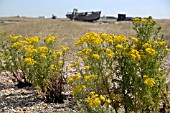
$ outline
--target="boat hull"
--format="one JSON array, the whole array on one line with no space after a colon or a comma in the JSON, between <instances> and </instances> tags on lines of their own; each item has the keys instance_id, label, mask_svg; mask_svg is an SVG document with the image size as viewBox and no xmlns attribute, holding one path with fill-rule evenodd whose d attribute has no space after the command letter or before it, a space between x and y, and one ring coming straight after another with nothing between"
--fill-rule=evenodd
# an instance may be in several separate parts
<instances>
[{"instance_id":1,"label":"boat hull","mask_svg":"<svg viewBox=\"0 0 170 113\"><path fill-rule=\"evenodd\" d=\"M66 17L72 20L83 21L87 21L92 22L100 19L100 17L101 11L96 11L98 12L86 12L74 14L73 13L67 14L66 13Z\"/></svg>"}]
</instances>

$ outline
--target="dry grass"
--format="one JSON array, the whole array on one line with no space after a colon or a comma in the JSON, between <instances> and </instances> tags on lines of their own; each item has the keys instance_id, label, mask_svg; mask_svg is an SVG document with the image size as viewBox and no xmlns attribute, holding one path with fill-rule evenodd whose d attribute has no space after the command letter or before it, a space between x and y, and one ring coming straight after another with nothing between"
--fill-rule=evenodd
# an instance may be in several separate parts
<instances>
[{"instance_id":1,"label":"dry grass","mask_svg":"<svg viewBox=\"0 0 170 113\"><path fill-rule=\"evenodd\" d=\"M116 34L114 35L123 34L127 36L134 35L136 34L132 28L132 24L130 21L122 22L116 22L116 20L108 19L109 20L103 19L102 19L95 23L72 21L68 19L48 19L28 18L0 18L0 31L4 31L7 32L7 35L12 34L18 35L20 34L24 36L31 36L35 35L39 36L44 37L48 34L56 35L60 38L58 38L58 43L60 44L56 45L57 49L59 45L63 45L68 46L71 48L70 54L75 53L77 50L76 46L75 48L75 43L80 37L86 33L91 32L98 32L96 33L102 32L110 34ZM162 26L162 31L161 31L165 36L166 39L170 46L170 20L157 20L158 24Z\"/></svg>"}]
</instances>

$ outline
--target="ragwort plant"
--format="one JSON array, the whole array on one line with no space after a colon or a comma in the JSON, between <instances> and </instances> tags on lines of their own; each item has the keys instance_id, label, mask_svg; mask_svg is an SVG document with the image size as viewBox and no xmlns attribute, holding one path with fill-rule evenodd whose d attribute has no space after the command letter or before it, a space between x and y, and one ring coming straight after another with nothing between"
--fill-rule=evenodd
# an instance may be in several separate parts
<instances>
[{"instance_id":1,"label":"ragwort plant","mask_svg":"<svg viewBox=\"0 0 170 113\"><path fill-rule=\"evenodd\" d=\"M76 42L76 46L80 46L81 48L76 57L77 61L70 66L74 67L79 72L77 75L71 76L68 80L68 84L72 85L72 94L74 98L77 103L81 103L81 107L86 111L91 112L110 112L113 110L118 113L119 109L123 108L126 113L131 111L136 112L157 112L160 106L160 103L166 103L167 94L165 76L168 71L163 65L165 61L166 56L169 51L167 44L164 40L163 36L159 36L159 32L161 27L157 26L156 21L149 17L148 19L144 19L134 18L132 22L134 26L133 28L137 33L137 37L128 37L121 35L116 36L112 34L110 35L102 33L97 34L93 32L92 33L88 33L83 36Z\"/></svg>"},{"instance_id":2,"label":"ragwort plant","mask_svg":"<svg viewBox=\"0 0 170 113\"><path fill-rule=\"evenodd\" d=\"M14 77L16 78L19 83L20 81L20 74L16 73L18 72L22 73L22 79L24 78L25 82L27 82L31 84L36 87L41 95L46 101L53 102L63 102L64 97L63 97L62 93L64 90L64 84L66 84L66 79L63 74L64 65L65 61L65 52L70 49L67 47L61 46L61 51L55 49L53 46L55 44L56 40L57 37L49 34L44 39L44 44L40 44L40 37L35 36L23 38L21 35L17 36L11 35L6 37L6 38L2 45L4 46L2 48L4 59L2 59L4 64L4 70L12 72Z\"/></svg>"},{"instance_id":3,"label":"ragwort plant","mask_svg":"<svg viewBox=\"0 0 170 113\"><path fill-rule=\"evenodd\" d=\"M22 37L21 35L15 36L16 35L11 35L6 37L5 33L2 32L1 35L0 39L1 45L1 56L2 54L1 61L1 67L2 71L8 71L7 74L15 79L18 83L18 87L23 87L28 85L29 86L31 85L26 77L26 75L24 71L24 65L22 61L23 57L23 52L18 49L18 48L22 46L22 42L23 44L24 42L19 41Z\"/></svg>"}]
</instances>

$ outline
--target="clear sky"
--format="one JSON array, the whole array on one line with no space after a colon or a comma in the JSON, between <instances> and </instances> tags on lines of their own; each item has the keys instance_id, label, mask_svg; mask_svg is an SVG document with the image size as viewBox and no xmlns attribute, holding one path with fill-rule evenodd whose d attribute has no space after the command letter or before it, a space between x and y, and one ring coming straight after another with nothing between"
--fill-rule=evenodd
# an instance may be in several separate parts
<instances>
[{"instance_id":1,"label":"clear sky","mask_svg":"<svg viewBox=\"0 0 170 113\"><path fill-rule=\"evenodd\" d=\"M37 17L42 16L51 17L53 13L55 15L59 18L65 18L65 14L72 11L74 9L72 8L77 8L80 12L87 11L96 11L101 10L102 12L101 16L105 15L106 16L113 16L117 17L118 12L119 13L124 13L128 16L135 17L147 17L151 15L154 18L160 18L158 19L169 18L170 20L170 0L0 0L0 17L4 17L15 16L19 15L20 16L33 17Z\"/></svg>"}]
</instances>

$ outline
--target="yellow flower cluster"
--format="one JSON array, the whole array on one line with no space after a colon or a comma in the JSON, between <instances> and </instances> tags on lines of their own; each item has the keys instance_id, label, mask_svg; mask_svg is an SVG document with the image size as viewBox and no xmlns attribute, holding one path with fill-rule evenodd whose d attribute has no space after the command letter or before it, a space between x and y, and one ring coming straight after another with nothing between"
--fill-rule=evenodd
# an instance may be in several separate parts
<instances>
[{"instance_id":1,"label":"yellow flower cluster","mask_svg":"<svg viewBox=\"0 0 170 113\"><path fill-rule=\"evenodd\" d=\"M148 22L149 23L154 23L155 25L156 21L154 20L152 20L152 16L149 16L148 19L145 19L141 18L143 19L137 18L136 18L131 19L135 22L140 22L144 24Z\"/></svg>"},{"instance_id":2,"label":"yellow flower cluster","mask_svg":"<svg viewBox=\"0 0 170 113\"><path fill-rule=\"evenodd\" d=\"M147 53L151 55L159 54L158 53L158 52L151 48L147 48L145 49L146 53Z\"/></svg>"},{"instance_id":3,"label":"yellow flower cluster","mask_svg":"<svg viewBox=\"0 0 170 113\"><path fill-rule=\"evenodd\" d=\"M102 102L107 102L105 103L110 104L111 103L110 99L106 99L103 95L98 96L100 95L96 94L94 93L96 92L90 92L89 95L85 100L91 108L93 107L97 107L101 105Z\"/></svg>"},{"instance_id":4,"label":"yellow flower cluster","mask_svg":"<svg viewBox=\"0 0 170 113\"><path fill-rule=\"evenodd\" d=\"M69 47L61 46L61 48L64 52L65 51L69 50Z\"/></svg>"},{"instance_id":5,"label":"yellow flower cluster","mask_svg":"<svg viewBox=\"0 0 170 113\"><path fill-rule=\"evenodd\" d=\"M14 48L17 48L23 46L23 43L19 42L16 42L12 44L13 49Z\"/></svg>"},{"instance_id":6,"label":"yellow flower cluster","mask_svg":"<svg viewBox=\"0 0 170 113\"><path fill-rule=\"evenodd\" d=\"M141 19L141 22L146 23L148 21L145 19Z\"/></svg>"},{"instance_id":7,"label":"yellow flower cluster","mask_svg":"<svg viewBox=\"0 0 170 113\"><path fill-rule=\"evenodd\" d=\"M45 43L52 43L56 41L54 40L58 37L53 36L50 34L48 34L46 38L44 40Z\"/></svg>"},{"instance_id":8,"label":"yellow flower cluster","mask_svg":"<svg viewBox=\"0 0 170 113\"><path fill-rule=\"evenodd\" d=\"M81 74L77 74L77 75L69 77L67 84L68 83L69 84L73 83L76 79L80 79L81 78Z\"/></svg>"},{"instance_id":9,"label":"yellow flower cluster","mask_svg":"<svg viewBox=\"0 0 170 113\"><path fill-rule=\"evenodd\" d=\"M27 52L32 51L30 50L34 49L34 46L32 45L26 45L21 48L21 49L26 51Z\"/></svg>"},{"instance_id":10,"label":"yellow flower cluster","mask_svg":"<svg viewBox=\"0 0 170 113\"><path fill-rule=\"evenodd\" d=\"M134 18L131 20L136 21L140 21L140 19L138 18Z\"/></svg>"},{"instance_id":11,"label":"yellow flower cluster","mask_svg":"<svg viewBox=\"0 0 170 113\"><path fill-rule=\"evenodd\" d=\"M117 44L116 47L118 49L122 49L123 48L122 44Z\"/></svg>"},{"instance_id":12,"label":"yellow flower cluster","mask_svg":"<svg viewBox=\"0 0 170 113\"><path fill-rule=\"evenodd\" d=\"M136 60L141 60L141 55L138 53L140 52L134 49L132 49L130 54L133 59Z\"/></svg>"},{"instance_id":13,"label":"yellow flower cluster","mask_svg":"<svg viewBox=\"0 0 170 113\"><path fill-rule=\"evenodd\" d=\"M89 70L87 69L91 68L89 66L85 66L85 69Z\"/></svg>"},{"instance_id":14,"label":"yellow flower cluster","mask_svg":"<svg viewBox=\"0 0 170 113\"><path fill-rule=\"evenodd\" d=\"M97 94L94 93L96 92L92 92L88 93L90 94L85 100L88 104L90 107L97 107L101 105L101 101L99 95Z\"/></svg>"},{"instance_id":15,"label":"yellow flower cluster","mask_svg":"<svg viewBox=\"0 0 170 113\"><path fill-rule=\"evenodd\" d=\"M109 34L100 33L100 35L105 41L110 43L115 42L126 42L127 39L126 36L122 35L115 36L114 34L108 35Z\"/></svg>"},{"instance_id":16,"label":"yellow flower cluster","mask_svg":"<svg viewBox=\"0 0 170 113\"><path fill-rule=\"evenodd\" d=\"M132 37L129 37L132 41L137 42L138 42L138 39L134 37L130 36Z\"/></svg>"},{"instance_id":17,"label":"yellow flower cluster","mask_svg":"<svg viewBox=\"0 0 170 113\"><path fill-rule=\"evenodd\" d=\"M145 84L151 87L155 84L156 84L153 78L147 78L144 82Z\"/></svg>"},{"instance_id":18,"label":"yellow flower cluster","mask_svg":"<svg viewBox=\"0 0 170 113\"><path fill-rule=\"evenodd\" d=\"M46 54L42 53L41 55L40 53L40 58L45 59L47 58Z\"/></svg>"},{"instance_id":19,"label":"yellow flower cluster","mask_svg":"<svg viewBox=\"0 0 170 113\"><path fill-rule=\"evenodd\" d=\"M146 43L142 45L144 46L142 47L147 48L152 48L152 45L148 43Z\"/></svg>"},{"instance_id":20,"label":"yellow flower cluster","mask_svg":"<svg viewBox=\"0 0 170 113\"><path fill-rule=\"evenodd\" d=\"M51 70L55 70L56 68L57 67L53 64L51 64L50 68Z\"/></svg>"},{"instance_id":21,"label":"yellow flower cluster","mask_svg":"<svg viewBox=\"0 0 170 113\"><path fill-rule=\"evenodd\" d=\"M107 35L109 34L100 33L100 36L107 42L112 43L113 41L113 39L114 35Z\"/></svg>"},{"instance_id":22,"label":"yellow flower cluster","mask_svg":"<svg viewBox=\"0 0 170 113\"><path fill-rule=\"evenodd\" d=\"M44 53L49 51L48 47L44 46L40 46L39 48L38 46L38 49L40 53Z\"/></svg>"},{"instance_id":23,"label":"yellow flower cluster","mask_svg":"<svg viewBox=\"0 0 170 113\"><path fill-rule=\"evenodd\" d=\"M114 53L110 48L106 48L106 54L108 57L112 57Z\"/></svg>"},{"instance_id":24,"label":"yellow flower cluster","mask_svg":"<svg viewBox=\"0 0 170 113\"><path fill-rule=\"evenodd\" d=\"M113 42L126 42L127 40L126 36L122 35L117 35L119 36L113 36Z\"/></svg>"},{"instance_id":25,"label":"yellow flower cluster","mask_svg":"<svg viewBox=\"0 0 170 113\"><path fill-rule=\"evenodd\" d=\"M5 35L7 33L5 32L0 32L0 35Z\"/></svg>"},{"instance_id":26,"label":"yellow flower cluster","mask_svg":"<svg viewBox=\"0 0 170 113\"><path fill-rule=\"evenodd\" d=\"M26 37L25 39L28 43L29 44L34 44L39 42L39 37L35 36L31 37Z\"/></svg>"},{"instance_id":27,"label":"yellow flower cluster","mask_svg":"<svg viewBox=\"0 0 170 113\"><path fill-rule=\"evenodd\" d=\"M71 67L74 67L79 65L80 63L79 62L75 62L71 64Z\"/></svg>"},{"instance_id":28,"label":"yellow flower cluster","mask_svg":"<svg viewBox=\"0 0 170 113\"><path fill-rule=\"evenodd\" d=\"M99 37L101 36L93 32L89 33L88 33L83 36L76 42L76 46L80 46L81 45L85 42L94 44L95 45L101 45L101 44L103 41L101 37Z\"/></svg>"},{"instance_id":29,"label":"yellow flower cluster","mask_svg":"<svg viewBox=\"0 0 170 113\"><path fill-rule=\"evenodd\" d=\"M79 92L86 88L86 86L84 85L81 85L77 86L73 88L72 89L72 95L74 95Z\"/></svg>"},{"instance_id":30,"label":"yellow flower cluster","mask_svg":"<svg viewBox=\"0 0 170 113\"><path fill-rule=\"evenodd\" d=\"M166 46L164 45L168 44L164 41L160 41L158 44L158 45L162 46Z\"/></svg>"},{"instance_id":31,"label":"yellow flower cluster","mask_svg":"<svg viewBox=\"0 0 170 113\"><path fill-rule=\"evenodd\" d=\"M62 56L63 53L57 50L54 50L52 54L52 57L55 58L58 56Z\"/></svg>"},{"instance_id":32,"label":"yellow flower cluster","mask_svg":"<svg viewBox=\"0 0 170 113\"><path fill-rule=\"evenodd\" d=\"M99 59L101 57L97 54L93 54L93 56L95 59Z\"/></svg>"},{"instance_id":33,"label":"yellow flower cluster","mask_svg":"<svg viewBox=\"0 0 170 113\"><path fill-rule=\"evenodd\" d=\"M26 58L25 57L24 62L31 66L33 66L36 62L34 59L30 58Z\"/></svg>"},{"instance_id":34,"label":"yellow flower cluster","mask_svg":"<svg viewBox=\"0 0 170 113\"><path fill-rule=\"evenodd\" d=\"M87 82L89 80L96 79L96 75L88 75L84 77L84 81Z\"/></svg>"},{"instance_id":35,"label":"yellow flower cluster","mask_svg":"<svg viewBox=\"0 0 170 113\"><path fill-rule=\"evenodd\" d=\"M28 45L24 46L20 49L23 50L26 52L25 55L27 57L32 57L33 55L34 54L38 52L37 49L35 49L33 45Z\"/></svg>"},{"instance_id":36,"label":"yellow flower cluster","mask_svg":"<svg viewBox=\"0 0 170 113\"><path fill-rule=\"evenodd\" d=\"M6 38L10 39L15 40L22 38L22 35L20 35L16 36L12 34L13 35L10 35Z\"/></svg>"}]
</instances>

